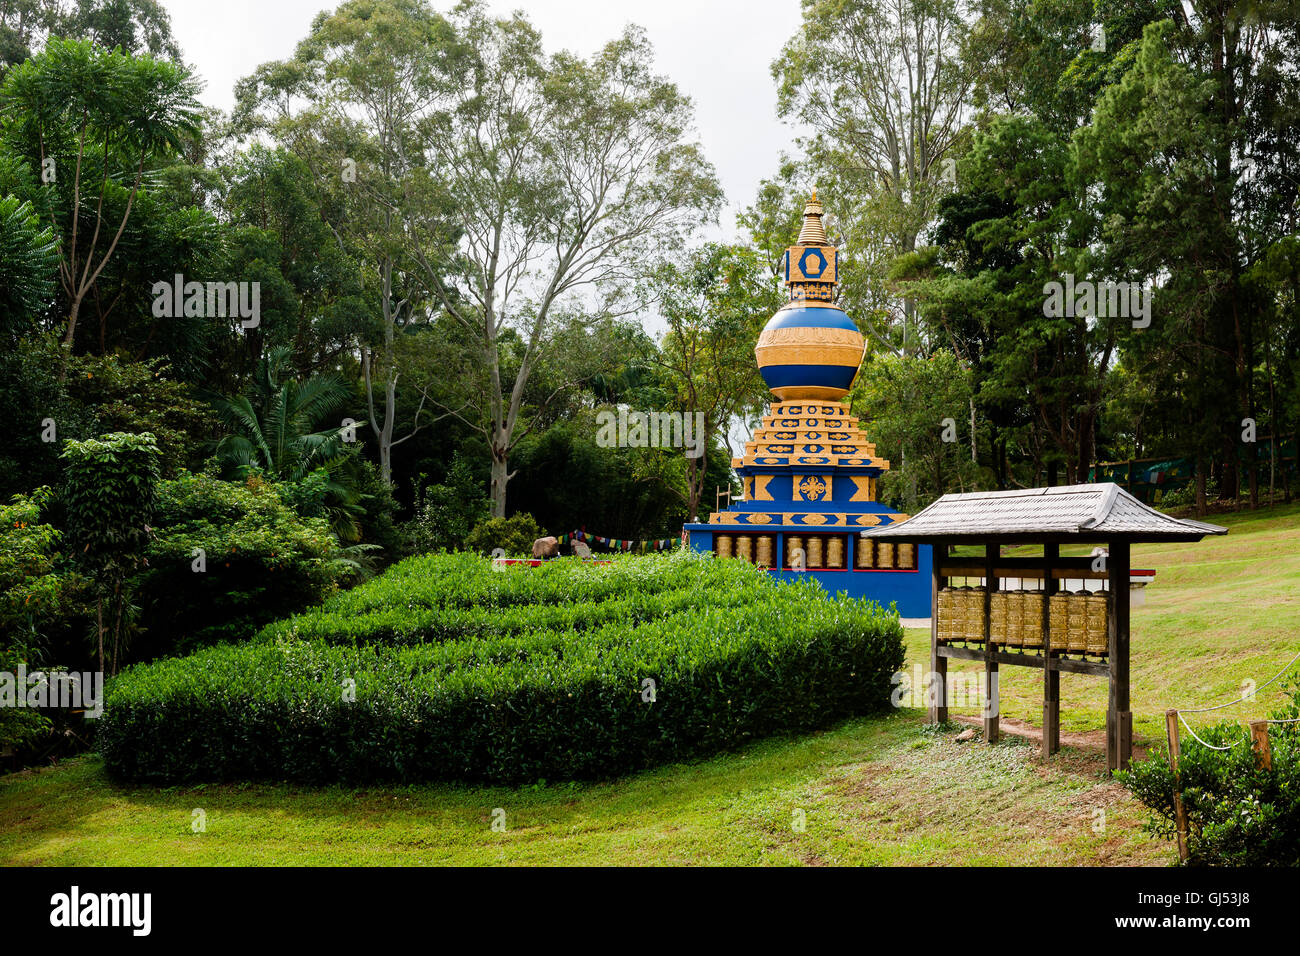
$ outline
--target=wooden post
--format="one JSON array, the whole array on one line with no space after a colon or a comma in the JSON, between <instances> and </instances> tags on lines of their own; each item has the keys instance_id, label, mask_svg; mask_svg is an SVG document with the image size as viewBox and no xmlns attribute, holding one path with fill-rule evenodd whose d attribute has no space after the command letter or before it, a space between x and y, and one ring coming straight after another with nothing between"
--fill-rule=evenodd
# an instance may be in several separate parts
<instances>
[{"instance_id":1,"label":"wooden post","mask_svg":"<svg viewBox=\"0 0 1300 956\"><path fill-rule=\"evenodd\" d=\"M983 615L985 678L985 690L983 708L983 721L985 740L990 745L998 743L1000 730L999 665L995 657L996 650L991 631L991 600L998 583L995 562L1000 553L1000 544L985 542L985 579Z\"/></svg>"},{"instance_id":2,"label":"wooden post","mask_svg":"<svg viewBox=\"0 0 1300 956\"><path fill-rule=\"evenodd\" d=\"M929 686L926 691L929 703L929 723L935 724L947 723L948 713L946 694L947 658L938 656L938 594L944 582L941 572L941 566L948 553L948 546L945 542L939 541L933 545L932 554L931 644Z\"/></svg>"},{"instance_id":3,"label":"wooden post","mask_svg":"<svg viewBox=\"0 0 1300 956\"><path fill-rule=\"evenodd\" d=\"M1129 768L1132 747L1132 715L1130 709L1129 629L1130 613L1129 583L1130 545L1126 542L1111 542L1108 549L1107 564L1110 597L1108 618L1109 686L1107 724L1107 771Z\"/></svg>"},{"instance_id":4,"label":"wooden post","mask_svg":"<svg viewBox=\"0 0 1300 956\"><path fill-rule=\"evenodd\" d=\"M1178 711L1170 709L1166 714L1170 760L1174 783L1174 803L1177 845L1180 861L1186 863L1189 858L1187 817L1182 801L1178 767L1179 757L1179 742Z\"/></svg>"},{"instance_id":5,"label":"wooden post","mask_svg":"<svg viewBox=\"0 0 1300 956\"><path fill-rule=\"evenodd\" d=\"M1269 726L1266 720L1252 721L1250 725L1252 740L1252 747L1256 754L1257 764L1261 769L1272 770L1271 749L1269 734Z\"/></svg>"},{"instance_id":6,"label":"wooden post","mask_svg":"<svg viewBox=\"0 0 1300 956\"><path fill-rule=\"evenodd\" d=\"M1060 703L1060 672L1054 665L1052 653L1050 631L1050 596L1056 592L1056 583L1052 572L1053 566L1059 557L1059 544L1052 543L1043 545L1043 570L1044 582L1042 600L1042 639L1044 659L1044 692L1041 754L1045 758L1059 751L1060 743L1059 707Z\"/></svg>"}]
</instances>

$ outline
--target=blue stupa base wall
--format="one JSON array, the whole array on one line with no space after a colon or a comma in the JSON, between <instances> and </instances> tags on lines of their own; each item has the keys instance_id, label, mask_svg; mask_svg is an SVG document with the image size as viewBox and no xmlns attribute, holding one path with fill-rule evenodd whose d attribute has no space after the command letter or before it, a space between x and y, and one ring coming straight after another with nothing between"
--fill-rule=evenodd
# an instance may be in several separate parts
<instances>
[{"instance_id":1,"label":"blue stupa base wall","mask_svg":"<svg viewBox=\"0 0 1300 956\"><path fill-rule=\"evenodd\" d=\"M887 609L893 604L902 618L928 618L931 614L932 550L929 545L918 545L916 551L916 570L852 569L852 554L846 555L846 564L851 566L843 570L810 569L801 571L784 568L769 568L768 572L781 581L811 579L818 582L830 597L842 592L853 598L864 598L875 602ZM766 530L749 526L687 524L685 528L693 551L714 552L714 534L767 533L776 537L775 554L785 554L784 534L774 528ZM856 544L856 536L850 535L850 549Z\"/></svg>"}]
</instances>

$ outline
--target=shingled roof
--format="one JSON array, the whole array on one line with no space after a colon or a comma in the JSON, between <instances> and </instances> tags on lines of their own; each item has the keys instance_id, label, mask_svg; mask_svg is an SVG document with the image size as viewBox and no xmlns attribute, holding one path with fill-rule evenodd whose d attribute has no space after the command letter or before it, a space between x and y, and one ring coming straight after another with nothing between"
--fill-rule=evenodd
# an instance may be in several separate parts
<instances>
[{"instance_id":1,"label":"shingled roof","mask_svg":"<svg viewBox=\"0 0 1300 956\"><path fill-rule=\"evenodd\" d=\"M1115 483L1102 483L1004 491L946 495L908 520L863 532L863 536L915 541L999 538L1091 542L1126 541L1196 541L1208 534L1227 534L1227 528L1191 520L1173 518L1145 505Z\"/></svg>"}]
</instances>

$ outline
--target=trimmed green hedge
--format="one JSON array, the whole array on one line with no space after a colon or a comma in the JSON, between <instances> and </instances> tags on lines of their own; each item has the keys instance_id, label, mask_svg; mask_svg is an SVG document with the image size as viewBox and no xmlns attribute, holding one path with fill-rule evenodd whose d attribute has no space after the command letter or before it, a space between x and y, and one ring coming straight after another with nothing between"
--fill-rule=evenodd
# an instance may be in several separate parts
<instances>
[{"instance_id":1,"label":"trimmed green hedge","mask_svg":"<svg viewBox=\"0 0 1300 956\"><path fill-rule=\"evenodd\" d=\"M634 625L707 606L734 606L764 599L775 590L768 575L740 563L683 559L641 558L594 566L571 560L556 561L537 567L510 564L492 571L489 563L472 555L443 555L409 559L379 578L335 596L320 607L267 626L258 636L262 639L318 639L333 643L415 643L495 636L535 630L583 631L618 621Z\"/></svg>"},{"instance_id":2,"label":"trimmed green hedge","mask_svg":"<svg viewBox=\"0 0 1300 956\"><path fill-rule=\"evenodd\" d=\"M600 778L735 747L768 734L806 730L888 707L892 676L904 659L899 620L862 601L827 601L814 584L777 585L755 568L736 573L737 563L679 557L622 560L605 569L588 565L500 572L454 559L406 562L372 585L330 601L318 616L300 615L295 626L269 628L261 641L208 649L192 656L130 669L110 683L97 737L108 768L121 779L155 783L284 778L307 783L450 780L516 783L543 779ZM475 614L497 606L539 619L490 636L457 629L470 605L472 578L481 590ZM549 627L542 610L561 611L547 596L566 592L582 597L577 607L624 609L586 627ZM342 627L348 602L375 609L358 630ZM410 606L380 611L379 594L408 594ZM398 611L426 614L416 628L402 630ZM440 589L426 578L430 567L447 571L448 587ZM663 601L663 616L638 617L657 600ZM388 631L406 641L430 638L422 643L381 643ZM645 679L655 682L655 701L643 700ZM613 598L611 581L629 593ZM343 691L354 680L355 701Z\"/></svg>"}]
</instances>

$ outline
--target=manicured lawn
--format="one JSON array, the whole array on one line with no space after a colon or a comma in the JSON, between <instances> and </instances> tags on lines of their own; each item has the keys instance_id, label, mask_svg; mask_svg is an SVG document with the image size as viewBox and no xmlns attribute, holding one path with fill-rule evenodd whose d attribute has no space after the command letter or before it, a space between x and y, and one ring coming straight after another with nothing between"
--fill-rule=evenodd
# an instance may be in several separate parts
<instances>
[{"instance_id":1,"label":"manicured lawn","mask_svg":"<svg viewBox=\"0 0 1300 956\"><path fill-rule=\"evenodd\" d=\"M1174 853L1139 830L1143 810L1105 775L1096 733L1104 724L1104 681L1066 674L1062 681L1063 728L1086 736L1045 765L1025 741L1010 737L996 748L954 740L958 729L926 730L922 711L905 709L889 717L853 720L824 733L762 742L739 752L604 783L503 789L439 786L354 790L252 785L160 790L116 787L105 779L97 757L79 758L52 768L0 777L0 862L11 865L488 864L1169 864ZM1164 709L1230 700L1247 677L1261 683L1300 649L1300 507L1215 519L1233 528L1229 536L1192 545L1138 548L1134 564L1160 570L1144 606L1133 614L1133 704L1137 733L1149 744L1160 739ZM1036 725L1041 717L1041 677L1029 669L1003 669L1004 715ZM1256 702L1227 712L1238 717L1265 712L1277 698L1272 687ZM910 659L928 660L928 634L908 633ZM193 810L206 813L206 833L190 832ZM492 830L494 808L504 809L505 831ZM807 818L804 832L795 831L796 810Z\"/></svg>"},{"instance_id":2,"label":"manicured lawn","mask_svg":"<svg viewBox=\"0 0 1300 956\"><path fill-rule=\"evenodd\" d=\"M739 753L693 764L679 765L605 784L562 785L511 790L440 786L369 790L309 789L256 785L165 790L121 789L105 782L97 758L76 759L54 769L12 775L0 783L0 861L7 864L116 865L715 864L1165 864L1172 855L1139 831L1140 809L1118 786L1103 778L1097 754L1072 751L1048 767L1040 766L1030 745L1011 743L992 750L923 729L919 711L905 711L887 718L854 720L826 733L760 743ZM195 808L206 812L206 833L190 832ZM495 808L505 810L503 833L491 828ZM797 809L806 817L804 833L794 830Z\"/></svg>"}]
</instances>

